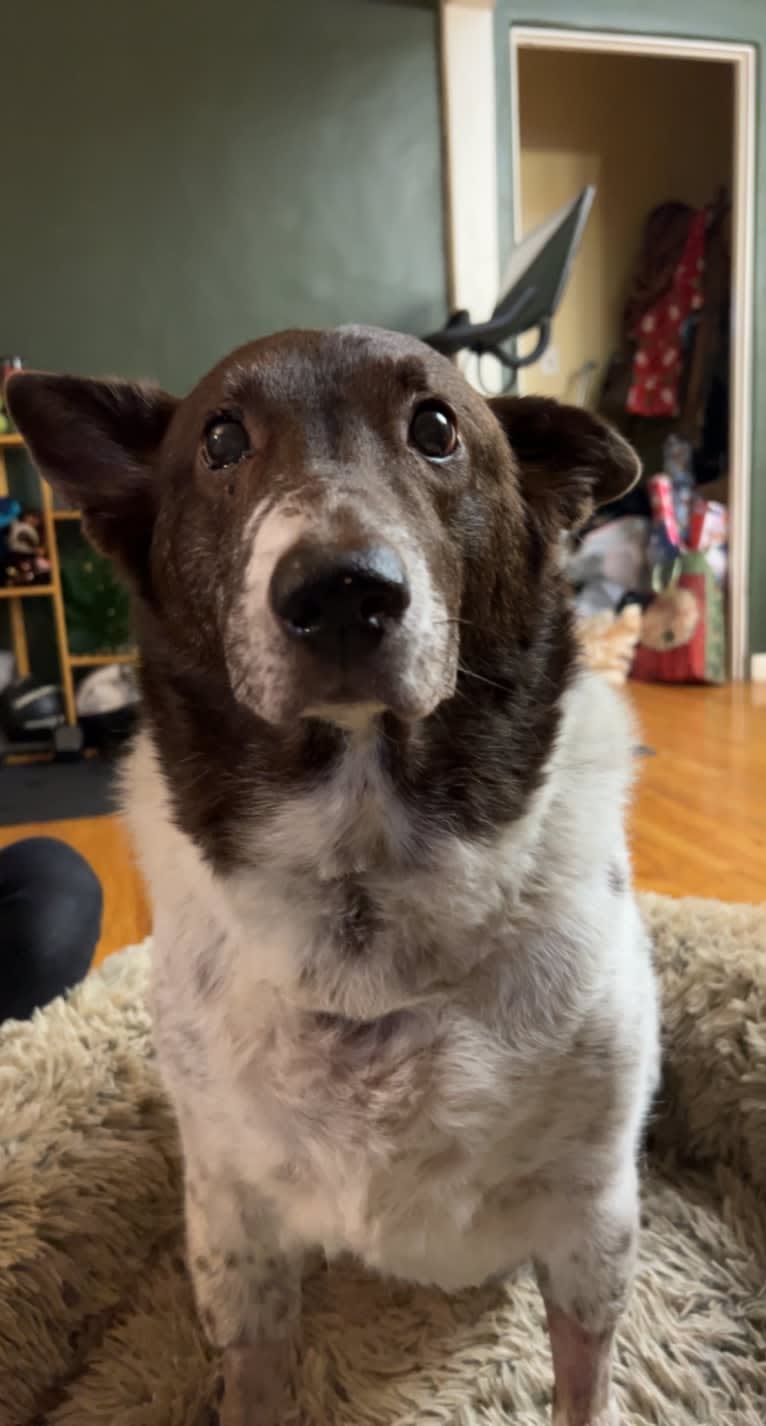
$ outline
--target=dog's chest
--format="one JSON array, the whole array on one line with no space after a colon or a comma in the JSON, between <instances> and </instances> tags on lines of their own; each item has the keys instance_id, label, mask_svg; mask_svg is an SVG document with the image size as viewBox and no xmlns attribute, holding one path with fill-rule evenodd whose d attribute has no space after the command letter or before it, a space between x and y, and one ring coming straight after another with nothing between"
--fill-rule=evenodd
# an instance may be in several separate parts
<instances>
[{"instance_id":1,"label":"dog's chest","mask_svg":"<svg viewBox=\"0 0 766 1426\"><path fill-rule=\"evenodd\" d=\"M490 895L480 924L465 926L460 891L439 877L441 891L404 880L389 895L383 882L352 877L298 891L260 884L250 908L248 937L228 936L216 947L215 970L196 991L194 974L183 989L168 984L158 1022L161 1052L177 1099L188 1102L203 1155L223 1164L237 1181L256 1183L278 1202L283 1222L300 1240L356 1252L372 1264L430 1277L451 1238L456 1283L472 1279L457 1251L479 1253L474 1228L490 1211L493 1184L533 1183L550 1159L559 1132L561 1047L531 1010L540 989L539 977L524 972L523 946L513 956L513 924L502 896ZM280 985L267 968L293 966L290 980ZM539 1053L548 1033L550 1056ZM294 975L301 963L313 973ZM534 1046L527 1043L534 1022Z\"/></svg>"},{"instance_id":2,"label":"dog's chest","mask_svg":"<svg viewBox=\"0 0 766 1426\"><path fill-rule=\"evenodd\" d=\"M224 1155L238 1181L255 1183L278 1203L284 1229L306 1243L320 1243L330 1252L351 1250L372 1264L395 1270L399 1259L411 1274L431 1276L448 1240L457 1247L484 1213L492 1183L533 1179L548 1151L543 1125L550 1112L548 1083L518 1064L511 1047L464 1009L431 1005L392 1012L370 1023L353 1023L331 1013L296 1010L264 992L263 1018L233 1001L205 1019L207 1083L195 1091L197 1124L204 1125L208 1155ZM509 1142L518 1146L509 1157Z\"/></svg>"}]
</instances>

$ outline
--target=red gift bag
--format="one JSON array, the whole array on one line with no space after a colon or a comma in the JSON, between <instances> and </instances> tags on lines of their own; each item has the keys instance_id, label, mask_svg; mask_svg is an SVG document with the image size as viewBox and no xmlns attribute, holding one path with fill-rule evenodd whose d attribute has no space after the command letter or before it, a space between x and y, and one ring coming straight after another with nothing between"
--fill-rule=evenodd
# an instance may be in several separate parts
<instances>
[{"instance_id":1,"label":"red gift bag","mask_svg":"<svg viewBox=\"0 0 766 1426\"><path fill-rule=\"evenodd\" d=\"M696 550L682 553L675 562L670 582L655 596L642 617L641 636L630 675L635 679L652 682L717 684L725 682L725 630L723 597L704 554Z\"/></svg>"}]
</instances>

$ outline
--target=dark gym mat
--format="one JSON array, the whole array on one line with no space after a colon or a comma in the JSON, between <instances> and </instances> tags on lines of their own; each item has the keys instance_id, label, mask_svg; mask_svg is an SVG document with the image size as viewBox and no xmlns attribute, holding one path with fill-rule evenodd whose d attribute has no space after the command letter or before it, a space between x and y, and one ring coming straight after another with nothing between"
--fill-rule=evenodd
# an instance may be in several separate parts
<instances>
[{"instance_id":1,"label":"dark gym mat","mask_svg":"<svg viewBox=\"0 0 766 1426\"><path fill-rule=\"evenodd\" d=\"M118 764L113 758L93 757L70 763L42 763L0 767L0 826L107 815L116 811L115 776Z\"/></svg>"}]
</instances>

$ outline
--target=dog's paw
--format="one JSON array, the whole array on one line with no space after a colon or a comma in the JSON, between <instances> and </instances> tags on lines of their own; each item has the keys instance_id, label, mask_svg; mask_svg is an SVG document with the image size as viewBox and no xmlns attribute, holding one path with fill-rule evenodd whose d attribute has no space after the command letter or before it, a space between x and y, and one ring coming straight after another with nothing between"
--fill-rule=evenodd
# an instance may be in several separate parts
<instances>
[{"instance_id":1,"label":"dog's paw","mask_svg":"<svg viewBox=\"0 0 766 1426\"><path fill-rule=\"evenodd\" d=\"M223 1395L220 1411L220 1426L284 1426L292 1400L291 1381L294 1358L293 1342L271 1343L267 1346L229 1348L224 1354Z\"/></svg>"}]
</instances>

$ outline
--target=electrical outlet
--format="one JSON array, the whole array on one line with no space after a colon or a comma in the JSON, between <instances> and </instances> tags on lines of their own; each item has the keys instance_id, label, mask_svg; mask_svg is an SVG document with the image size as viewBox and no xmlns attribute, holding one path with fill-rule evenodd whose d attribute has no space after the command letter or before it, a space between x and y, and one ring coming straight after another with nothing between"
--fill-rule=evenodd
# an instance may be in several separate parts
<instances>
[{"instance_id":1,"label":"electrical outlet","mask_svg":"<svg viewBox=\"0 0 766 1426\"><path fill-rule=\"evenodd\" d=\"M561 365L559 348L554 344L549 345L541 359L540 365L542 373L548 376L556 376L560 374Z\"/></svg>"},{"instance_id":2,"label":"electrical outlet","mask_svg":"<svg viewBox=\"0 0 766 1426\"><path fill-rule=\"evenodd\" d=\"M766 683L766 653L756 653L751 656L751 681L759 683Z\"/></svg>"}]
</instances>

